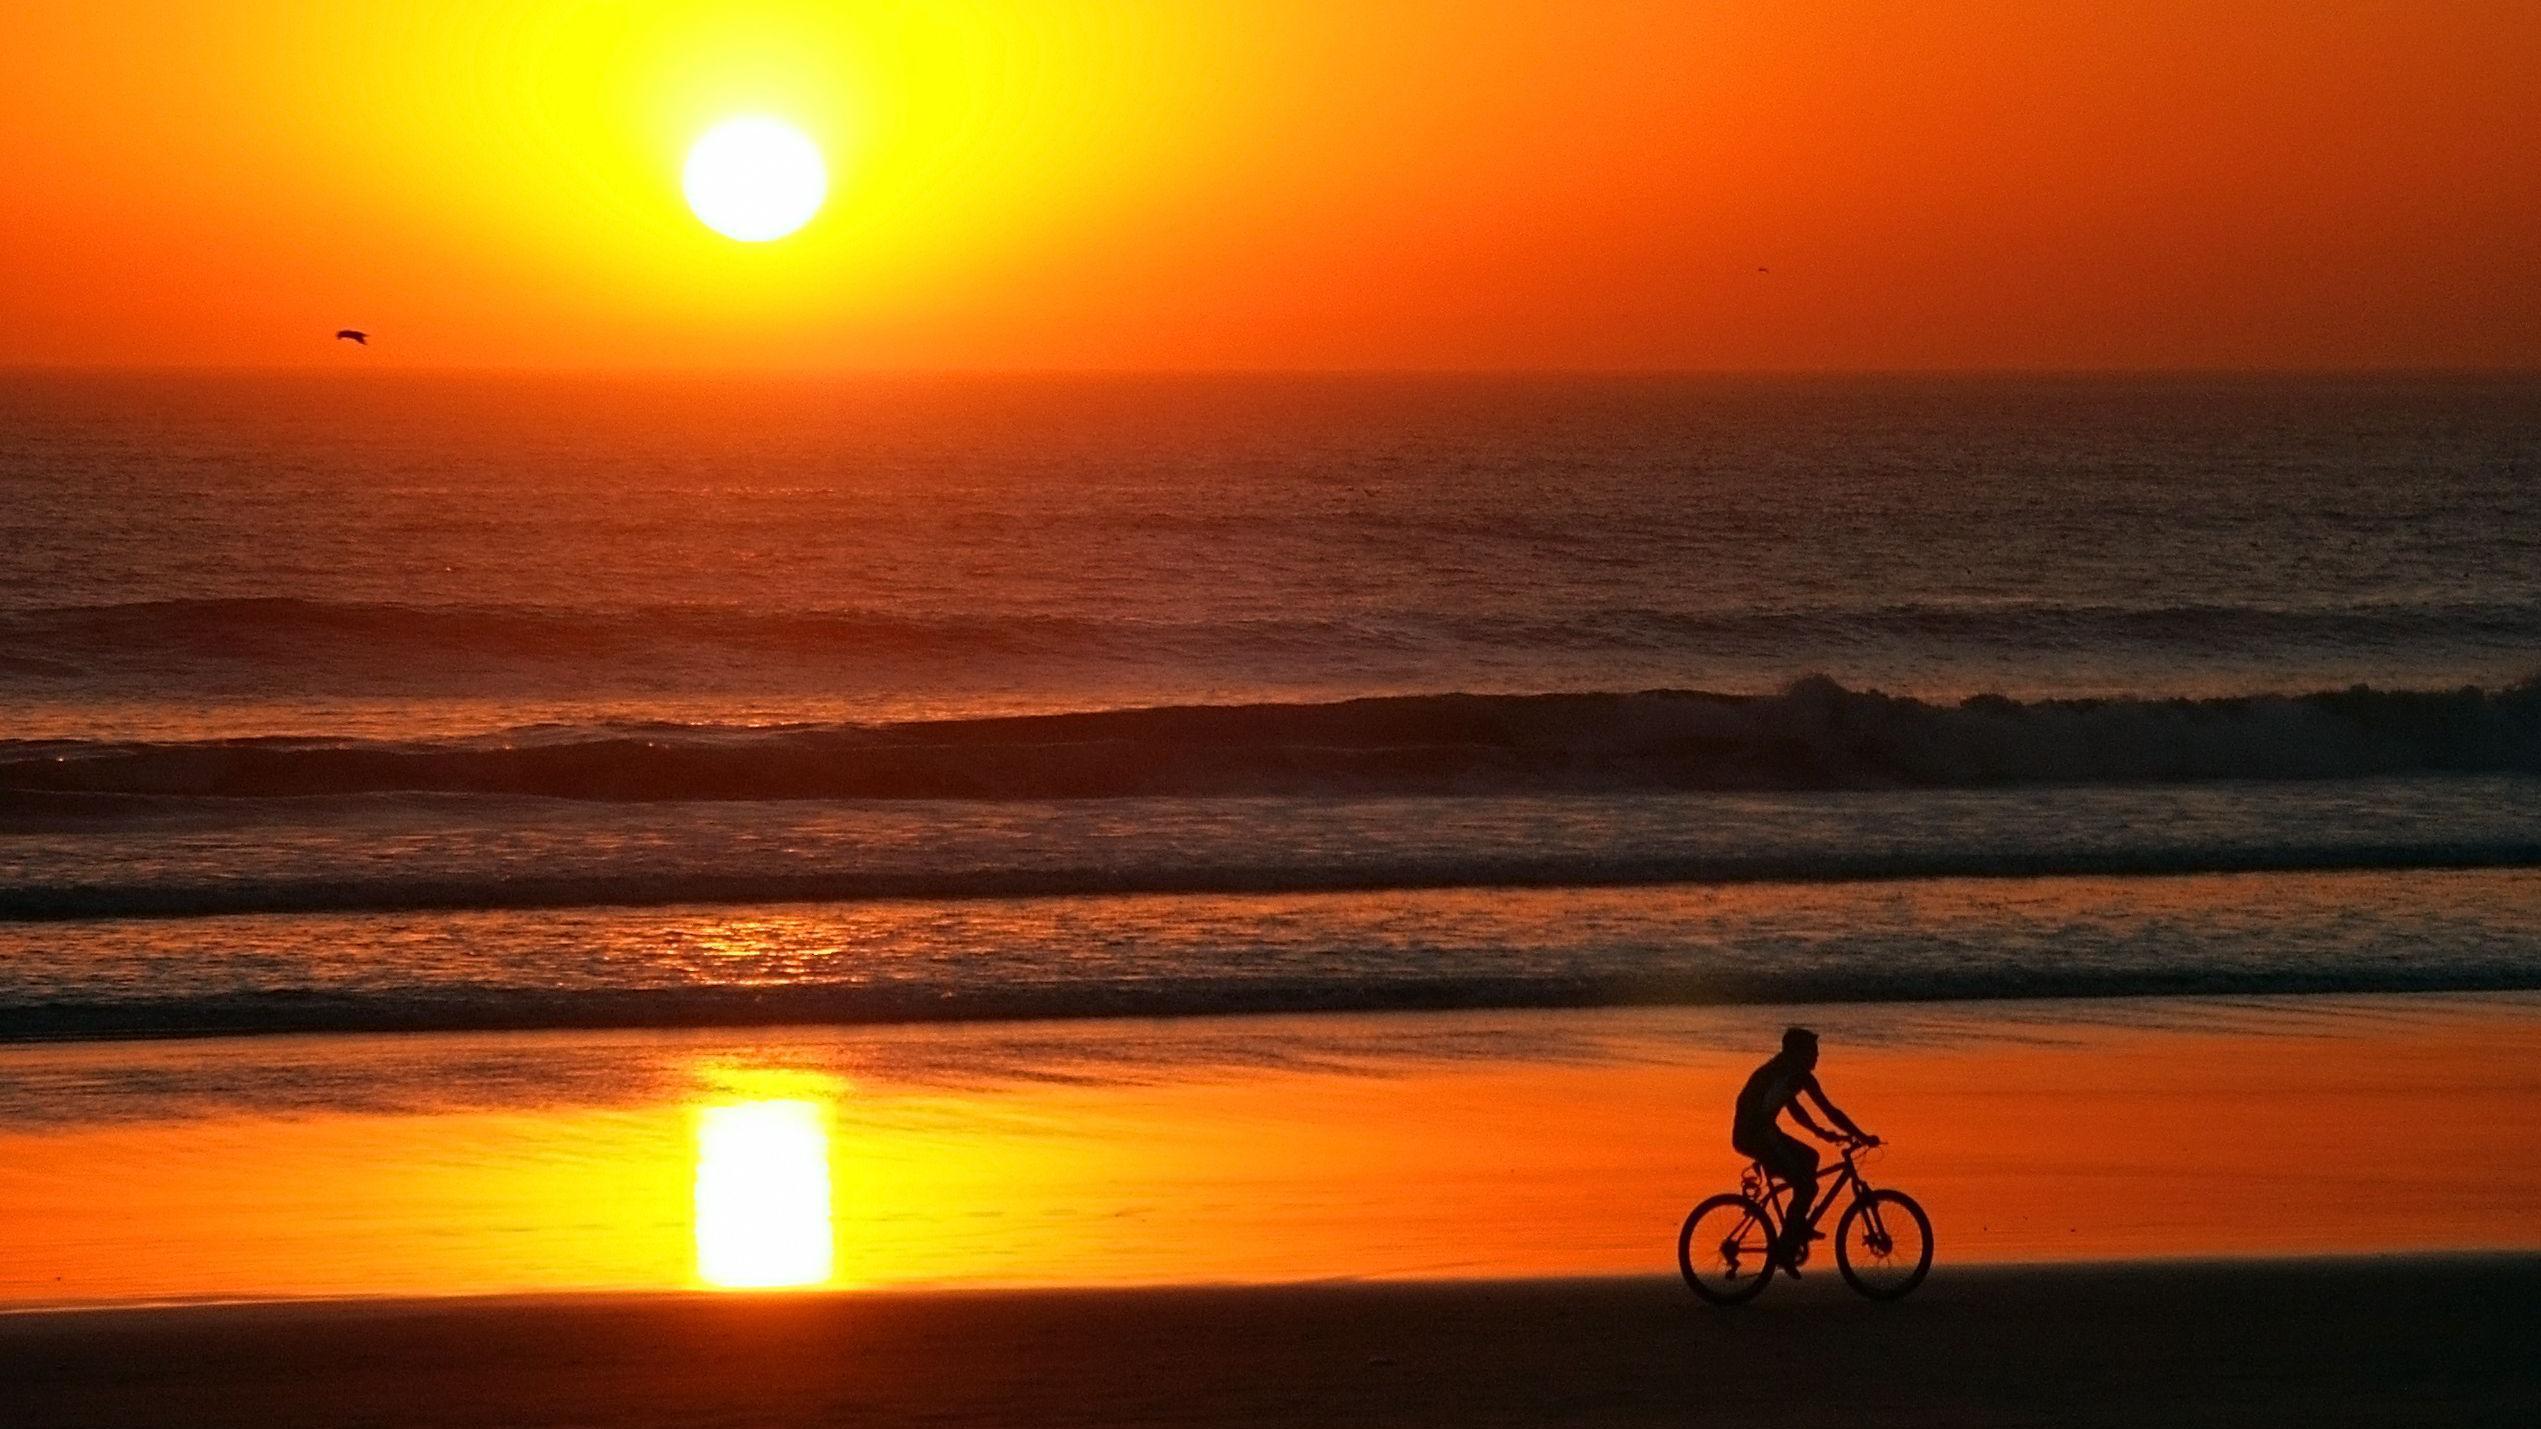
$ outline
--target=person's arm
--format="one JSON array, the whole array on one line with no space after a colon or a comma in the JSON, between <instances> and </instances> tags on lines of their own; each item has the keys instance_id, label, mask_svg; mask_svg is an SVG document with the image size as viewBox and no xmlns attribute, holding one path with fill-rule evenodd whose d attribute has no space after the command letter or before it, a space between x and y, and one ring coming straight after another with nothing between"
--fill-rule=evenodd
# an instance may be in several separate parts
<instances>
[{"instance_id":1,"label":"person's arm","mask_svg":"<svg viewBox=\"0 0 2541 1429\"><path fill-rule=\"evenodd\" d=\"M1832 1142L1836 1135L1820 1126L1799 1099L1799 1094L1817 1085L1805 1072L1800 1079L1791 1084L1791 1092L1780 1108L1791 1113L1791 1121L1797 1121L1821 1142ZM1819 1095L1819 1105L1828 1099Z\"/></svg>"},{"instance_id":2,"label":"person's arm","mask_svg":"<svg viewBox=\"0 0 2541 1429\"><path fill-rule=\"evenodd\" d=\"M1833 1142L1839 1139L1837 1135L1820 1126L1808 1113L1795 1087L1794 1093L1785 1108L1794 1119L1812 1135L1824 1141ZM1823 1096L1819 1100L1823 1104Z\"/></svg>"},{"instance_id":3,"label":"person's arm","mask_svg":"<svg viewBox=\"0 0 2541 1429\"><path fill-rule=\"evenodd\" d=\"M1871 1140L1869 1136L1826 1096L1814 1075L1804 1078L1799 1091L1815 1102L1825 1114L1845 1135L1858 1140ZM1792 1106L1795 1116L1812 1131L1829 1141L1841 1139L1835 1135L1822 1131L1801 1111L1799 1097L1795 1095Z\"/></svg>"}]
</instances>

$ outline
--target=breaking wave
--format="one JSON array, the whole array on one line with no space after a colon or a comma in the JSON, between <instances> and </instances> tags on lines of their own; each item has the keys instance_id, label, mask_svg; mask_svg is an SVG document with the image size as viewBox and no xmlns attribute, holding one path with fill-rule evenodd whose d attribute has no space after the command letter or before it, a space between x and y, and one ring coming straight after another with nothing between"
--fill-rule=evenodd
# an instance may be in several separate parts
<instances>
[{"instance_id":1,"label":"breaking wave","mask_svg":"<svg viewBox=\"0 0 2541 1429\"><path fill-rule=\"evenodd\" d=\"M680 725L550 726L479 737L409 740L262 738L188 742L0 741L0 803L91 796L263 798L398 792L505 795L605 801L827 799L1033 800L1159 796L1505 795L1575 792L1828 790L2337 779L2432 773L2541 773L2541 677L2501 689L2343 691L2192 699L2018 699L1989 695L1949 704L1852 689L1816 676L1769 696L1690 692L1405 696L1324 703L1167 707L890 724L759 727Z\"/></svg>"}]
</instances>

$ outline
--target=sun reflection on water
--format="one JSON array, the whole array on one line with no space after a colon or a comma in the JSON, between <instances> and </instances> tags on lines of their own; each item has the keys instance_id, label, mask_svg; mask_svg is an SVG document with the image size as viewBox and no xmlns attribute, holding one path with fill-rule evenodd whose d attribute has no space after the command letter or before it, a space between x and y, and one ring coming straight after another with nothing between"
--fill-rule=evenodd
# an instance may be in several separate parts
<instances>
[{"instance_id":1,"label":"sun reflection on water","mask_svg":"<svg viewBox=\"0 0 2541 1429\"><path fill-rule=\"evenodd\" d=\"M786 1099L743 1102L700 1108L697 1124L695 1195L695 1241L698 1278L721 1288L780 1288L826 1284L834 1275L835 1245L832 1212L829 1120L826 1106L811 1100Z\"/></svg>"}]
</instances>

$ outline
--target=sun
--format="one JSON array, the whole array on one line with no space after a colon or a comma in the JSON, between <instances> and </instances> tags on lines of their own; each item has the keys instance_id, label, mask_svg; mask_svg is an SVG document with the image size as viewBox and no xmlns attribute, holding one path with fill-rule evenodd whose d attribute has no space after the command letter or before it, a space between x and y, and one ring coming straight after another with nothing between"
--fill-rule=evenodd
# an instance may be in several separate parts
<instances>
[{"instance_id":1,"label":"sun","mask_svg":"<svg viewBox=\"0 0 2541 1429\"><path fill-rule=\"evenodd\" d=\"M827 195L828 175L820 150L801 130L776 118L752 116L729 119L706 131L690 148L683 171L683 192L693 212L708 228L737 241L757 243L779 239L799 229L817 213Z\"/></svg>"}]
</instances>

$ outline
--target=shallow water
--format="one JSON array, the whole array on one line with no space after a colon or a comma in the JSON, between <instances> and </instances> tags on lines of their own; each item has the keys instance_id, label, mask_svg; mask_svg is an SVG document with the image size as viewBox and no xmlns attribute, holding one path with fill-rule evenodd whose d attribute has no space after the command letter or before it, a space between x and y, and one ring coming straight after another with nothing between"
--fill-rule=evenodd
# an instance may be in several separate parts
<instances>
[{"instance_id":1,"label":"shallow water","mask_svg":"<svg viewBox=\"0 0 2541 1429\"><path fill-rule=\"evenodd\" d=\"M0 925L0 1028L19 1040L289 1031L414 1031L558 1027L699 1027L1424 1008L1569 1006L2529 988L2541 963L2541 871L2370 870L2332 873L1419 890L1362 893L1121 895L728 906L231 917Z\"/></svg>"}]
</instances>

